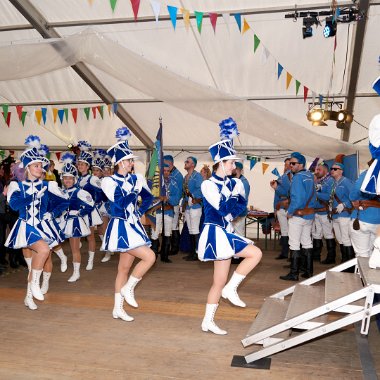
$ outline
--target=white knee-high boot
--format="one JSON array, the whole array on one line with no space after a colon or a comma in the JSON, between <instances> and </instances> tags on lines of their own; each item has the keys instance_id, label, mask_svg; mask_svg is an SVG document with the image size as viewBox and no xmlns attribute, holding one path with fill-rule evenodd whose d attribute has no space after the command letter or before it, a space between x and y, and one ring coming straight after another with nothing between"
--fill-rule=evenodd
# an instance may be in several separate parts
<instances>
[{"instance_id":1,"label":"white knee-high boot","mask_svg":"<svg viewBox=\"0 0 380 380\"><path fill-rule=\"evenodd\" d=\"M236 272L234 272L230 280L227 284L223 289L222 292L222 298L227 299L233 304L240 307L246 307L246 305L239 297L237 291L237 289L240 284L244 279L247 276L239 274Z\"/></svg>"},{"instance_id":2,"label":"white knee-high boot","mask_svg":"<svg viewBox=\"0 0 380 380\"><path fill-rule=\"evenodd\" d=\"M32 258L25 258L25 260L27 264L29 272L31 271L31 268Z\"/></svg>"},{"instance_id":3,"label":"white knee-high boot","mask_svg":"<svg viewBox=\"0 0 380 380\"><path fill-rule=\"evenodd\" d=\"M64 253L63 249L61 248L56 251L54 251L60 259L61 261L61 266L60 268L61 272L65 272L67 269L67 257Z\"/></svg>"},{"instance_id":4,"label":"white knee-high boot","mask_svg":"<svg viewBox=\"0 0 380 380\"><path fill-rule=\"evenodd\" d=\"M102 263L107 262L110 260L112 255L111 252L109 252L107 251L104 256L101 260Z\"/></svg>"},{"instance_id":5,"label":"white knee-high boot","mask_svg":"<svg viewBox=\"0 0 380 380\"><path fill-rule=\"evenodd\" d=\"M25 306L29 308L31 310L35 310L38 308L33 299L33 297L30 286L30 282L28 282L27 289L26 298L25 296L24 302Z\"/></svg>"},{"instance_id":6,"label":"white knee-high boot","mask_svg":"<svg viewBox=\"0 0 380 380\"><path fill-rule=\"evenodd\" d=\"M41 289L42 294L46 294L48 292L49 286L49 280L51 276L51 272L43 272L42 282Z\"/></svg>"},{"instance_id":7,"label":"white knee-high boot","mask_svg":"<svg viewBox=\"0 0 380 380\"><path fill-rule=\"evenodd\" d=\"M139 279L131 275L128 280L126 284L122 287L121 292L122 296L124 297L126 302L131 306L137 308L138 306L134 296L134 289L139 281L141 281L141 278Z\"/></svg>"},{"instance_id":8,"label":"white knee-high boot","mask_svg":"<svg viewBox=\"0 0 380 380\"><path fill-rule=\"evenodd\" d=\"M219 305L220 304L206 304L206 310L205 314L201 327L204 332L210 331L211 332L218 335L226 335L227 331L221 329L215 324L214 319L215 314Z\"/></svg>"},{"instance_id":9,"label":"white knee-high boot","mask_svg":"<svg viewBox=\"0 0 380 380\"><path fill-rule=\"evenodd\" d=\"M80 277L80 263L74 262L73 261L73 266L74 270L72 275L68 280L68 282L76 282Z\"/></svg>"},{"instance_id":10,"label":"white knee-high boot","mask_svg":"<svg viewBox=\"0 0 380 380\"><path fill-rule=\"evenodd\" d=\"M88 260L88 264L87 262L86 270L92 270L93 268L93 264L95 252L89 251L88 252L89 255Z\"/></svg>"},{"instance_id":11,"label":"white knee-high boot","mask_svg":"<svg viewBox=\"0 0 380 380\"><path fill-rule=\"evenodd\" d=\"M40 279L42 271L42 270L31 269L31 274L32 278L30 284L31 290L33 297L37 299L38 300L42 301L44 300L44 296L43 295L40 288Z\"/></svg>"},{"instance_id":12,"label":"white knee-high boot","mask_svg":"<svg viewBox=\"0 0 380 380\"><path fill-rule=\"evenodd\" d=\"M374 245L374 249L369 260L369 267L373 269L380 268L380 237L377 237L375 240Z\"/></svg>"},{"instance_id":13,"label":"white knee-high boot","mask_svg":"<svg viewBox=\"0 0 380 380\"><path fill-rule=\"evenodd\" d=\"M124 297L120 294L122 293L115 293L115 297L113 313L112 312L113 318L117 319L119 318L125 321L129 322L134 320L134 318L128 315L123 308Z\"/></svg>"}]
</instances>

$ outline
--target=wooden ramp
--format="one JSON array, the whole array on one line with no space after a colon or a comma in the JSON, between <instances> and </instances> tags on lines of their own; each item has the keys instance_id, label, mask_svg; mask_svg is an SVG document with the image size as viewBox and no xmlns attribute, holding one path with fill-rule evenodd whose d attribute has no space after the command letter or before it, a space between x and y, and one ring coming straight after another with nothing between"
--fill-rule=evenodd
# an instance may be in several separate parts
<instances>
[{"instance_id":1,"label":"wooden ramp","mask_svg":"<svg viewBox=\"0 0 380 380\"><path fill-rule=\"evenodd\" d=\"M261 359L328 334L354 323L361 321L361 334L368 335L371 316L380 313L380 304L373 305L374 293L380 293L380 270L370 269L368 265L368 258L355 258L275 294L266 299L242 343L244 347L256 345L256 350L244 356L246 363L251 364ZM342 271L355 267L354 273L344 272ZM333 311L335 314L334 318L327 318ZM302 333L294 333L301 329Z\"/></svg>"}]
</instances>

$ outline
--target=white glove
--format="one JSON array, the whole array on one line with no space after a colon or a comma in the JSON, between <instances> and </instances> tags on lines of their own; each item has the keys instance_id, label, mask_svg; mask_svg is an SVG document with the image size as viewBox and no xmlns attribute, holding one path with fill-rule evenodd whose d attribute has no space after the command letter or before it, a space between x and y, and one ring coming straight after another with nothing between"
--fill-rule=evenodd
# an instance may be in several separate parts
<instances>
[{"instance_id":1,"label":"white glove","mask_svg":"<svg viewBox=\"0 0 380 380\"><path fill-rule=\"evenodd\" d=\"M232 196L235 196L241 194L243 186L242 182L240 181L236 181L235 185L232 191Z\"/></svg>"},{"instance_id":2,"label":"white glove","mask_svg":"<svg viewBox=\"0 0 380 380\"><path fill-rule=\"evenodd\" d=\"M143 185L142 181L138 178L137 179L134 187L134 191L137 191L135 192L140 193L142 189Z\"/></svg>"},{"instance_id":3,"label":"white glove","mask_svg":"<svg viewBox=\"0 0 380 380\"><path fill-rule=\"evenodd\" d=\"M51 220L52 218L52 214L50 212L46 212L43 216L43 218L41 219L46 220Z\"/></svg>"},{"instance_id":4,"label":"white glove","mask_svg":"<svg viewBox=\"0 0 380 380\"><path fill-rule=\"evenodd\" d=\"M36 197L38 199L40 199L44 194L44 193L47 189L47 188L45 185L42 189L37 192Z\"/></svg>"},{"instance_id":5,"label":"white glove","mask_svg":"<svg viewBox=\"0 0 380 380\"><path fill-rule=\"evenodd\" d=\"M344 204L340 203L336 208L336 212L339 214L343 211L344 207Z\"/></svg>"},{"instance_id":6,"label":"white glove","mask_svg":"<svg viewBox=\"0 0 380 380\"><path fill-rule=\"evenodd\" d=\"M316 183L315 188L317 192L321 191L322 187L322 185L321 184L317 184Z\"/></svg>"}]
</instances>

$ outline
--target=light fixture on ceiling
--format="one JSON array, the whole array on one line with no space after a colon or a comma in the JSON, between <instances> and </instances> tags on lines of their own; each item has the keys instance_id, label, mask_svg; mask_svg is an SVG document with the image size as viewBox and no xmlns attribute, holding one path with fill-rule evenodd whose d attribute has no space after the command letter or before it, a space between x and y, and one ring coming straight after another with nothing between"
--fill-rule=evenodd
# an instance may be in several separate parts
<instances>
[{"instance_id":1,"label":"light fixture on ceiling","mask_svg":"<svg viewBox=\"0 0 380 380\"><path fill-rule=\"evenodd\" d=\"M324 37L327 38L332 37L336 35L337 28L337 24L335 20L331 17L327 18L326 17L325 26L323 32Z\"/></svg>"},{"instance_id":2,"label":"light fixture on ceiling","mask_svg":"<svg viewBox=\"0 0 380 380\"><path fill-rule=\"evenodd\" d=\"M313 36L313 24L318 25L318 21L316 17L312 16L314 17L307 17L303 19L303 26L302 31L303 39L308 38Z\"/></svg>"},{"instance_id":3,"label":"light fixture on ceiling","mask_svg":"<svg viewBox=\"0 0 380 380\"><path fill-rule=\"evenodd\" d=\"M307 119L311 122L312 126L327 126L326 121L331 120L337 122L336 126L340 129L344 129L347 123L351 123L353 119L353 115L348 111L343 109L339 109L338 111L332 110L332 106L336 105L341 108L341 104L331 102L325 104L325 109L321 108L319 104L317 105L313 104L307 113Z\"/></svg>"}]
</instances>

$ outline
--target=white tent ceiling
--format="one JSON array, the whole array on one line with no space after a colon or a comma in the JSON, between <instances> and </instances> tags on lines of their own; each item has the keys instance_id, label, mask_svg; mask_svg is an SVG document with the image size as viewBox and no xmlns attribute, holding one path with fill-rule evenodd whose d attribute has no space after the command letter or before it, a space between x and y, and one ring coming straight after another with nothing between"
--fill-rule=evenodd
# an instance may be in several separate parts
<instances>
[{"instance_id":1,"label":"white tent ceiling","mask_svg":"<svg viewBox=\"0 0 380 380\"><path fill-rule=\"evenodd\" d=\"M0 0L0 102L12 105L23 105L29 116L24 128L15 116L9 127L0 119L0 148L21 147L27 134L39 134L45 143L61 149L70 142L86 138L95 146L106 147L114 143L113 133L123 122L115 116L87 120L82 111L76 124L71 120L53 123L52 108L73 107L83 108L100 104L107 98L107 103L118 102L122 116L133 119L129 125L141 138L132 139L132 145L142 148L154 141L160 115L164 125L164 145L169 149L203 149L215 141L218 134L217 121L224 117L232 116L238 120L242 134L235 145L245 152L296 149L310 155L333 155L339 152L367 151L367 139L360 144L353 143L366 137L369 121L380 109L380 101L371 88L371 83L379 74L380 2L371 1L366 20L365 36L362 42L362 53L354 96L354 122L351 127L348 143L340 142L341 133L332 122L326 127L312 128L305 116L313 92L345 103L349 97L349 82L356 76L351 72L357 23L338 24L337 45L333 67L334 38L323 38L321 27L312 38L302 39L302 20L285 19L285 14L294 10L294 1L162 1L160 19L156 24L150 0L141 0L137 22L133 22L133 13L129 0L119 0L113 13L109 1L61 0ZM239 31L233 16L229 20L219 15L215 34L208 19L204 18L201 35L197 30L194 17L188 30L179 13L175 32L169 18L166 5L197 11L231 14L240 12L252 29L243 34ZM46 37L64 38L64 48L43 50L38 42L45 40L41 33ZM298 8L314 10L327 9L332 2L296 1ZM31 111L46 105L49 109L46 125L39 126ZM303 84L297 96L294 79L286 90L286 70ZM82 78L83 71L71 68L75 63L91 76L87 80L99 88L90 85ZM260 37L261 43L257 51L253 52L253 33ZM277 62L285 67L282 76L277 80ZM303 99L303 85L309 88L309 98L305 103ZM270 54L267 60L263 60L264 46ZM341 6L353 3L349 1L336 1ZM73 50L67 54L67 45Z\"/></svg>"}]
</instances>

